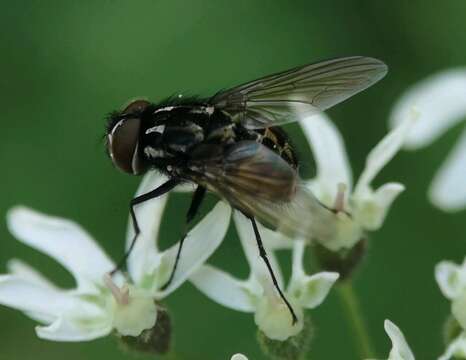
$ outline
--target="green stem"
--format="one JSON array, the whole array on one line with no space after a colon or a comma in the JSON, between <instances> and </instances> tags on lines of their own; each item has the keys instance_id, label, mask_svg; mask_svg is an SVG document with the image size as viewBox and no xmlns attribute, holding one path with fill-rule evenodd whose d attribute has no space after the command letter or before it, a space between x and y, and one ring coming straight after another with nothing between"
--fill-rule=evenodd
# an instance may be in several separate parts
<instances>
[{"instance_id":1,"label":"green stem","mask_svg":"<svg viewBox=\"0 0 466 360\"><path fill-rule=\"evenodd\" d=\"M347 280L340 283L337 287L338 293L339 295L346 314L347 320L352 329L353 336L357 345L360 358L365 359L374 358L374 351L369 337L367 328L361 313L359 303L350 280Z\"/></svg>"}]
</instances>

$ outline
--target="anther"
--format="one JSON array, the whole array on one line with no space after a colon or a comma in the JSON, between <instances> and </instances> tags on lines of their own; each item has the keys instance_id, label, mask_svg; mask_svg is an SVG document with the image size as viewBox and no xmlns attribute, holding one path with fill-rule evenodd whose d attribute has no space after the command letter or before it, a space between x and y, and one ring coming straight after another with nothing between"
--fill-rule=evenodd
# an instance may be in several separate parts
<instances>
[{"instance_id":1,"label":"anther","mask_svg":"<svg viewBox=\"0 0 466 360\"><path fill-rule=\"evenodd\" d=\"M110 290L116 301L119 305L128 305L129 303L129 289L126 283L120 289L113 281L111 275L107 273L107 274L104 275L103 279L104 283Z\"/></svg>"},{"instance_id":2,"label":"anther","mask_svg":"<svg viewBox=\"0 0 466 360\"><path fill-rule=\"evenodd\" d=\"M347 188L346 184L342 183L338 183L337 188L337 193L336 195L334 204L333 209L336 213L340 212L344 212L345 202L345 195Z\"/></svg>"}]
</instances>

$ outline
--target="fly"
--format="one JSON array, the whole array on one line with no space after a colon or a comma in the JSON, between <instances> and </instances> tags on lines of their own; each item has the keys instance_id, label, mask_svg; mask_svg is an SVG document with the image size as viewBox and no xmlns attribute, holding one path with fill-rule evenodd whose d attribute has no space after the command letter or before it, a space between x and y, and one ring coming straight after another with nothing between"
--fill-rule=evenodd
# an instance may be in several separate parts
<instances>
[{"instance_id":1,"label":"fly","mask_svg":"<svg viewBox=\"0 0 466 360\"><path fill-rule=\"evenodd\" d=\"M310 64L261 78L218 93L208 99L175 97L157 104L144 100L135 100L120 112L110 114L107 126L107 149L114 165L124 172L134 175L140 175L152 170L157 170L168 177L167 181L156 189L132 199L130 203L130 212L135 234L127 251L117 269L122 267L133 247L140 232L134 209L136 205L163 195L182 183L189 182L196 185L186 217L184 236L180 240L175 263L170 276L163 288L167 287L173 279L177 267L188 226L196 215L207 191L214 193L242 213L251 221L260 255L269 270L274 285L290 312L294 324L297 319L295 313L279 286L270 264L255 219L291 237L309 238L315 224L313 217L317 210L322 211L322 206L312 194L300 185L296 153L281 126L299 119L326 110L374 84L386 74L387 66L379 60L366 57L345 57ZM330 216L333 210L325 209Z\"/></svg>"}]
</instances>

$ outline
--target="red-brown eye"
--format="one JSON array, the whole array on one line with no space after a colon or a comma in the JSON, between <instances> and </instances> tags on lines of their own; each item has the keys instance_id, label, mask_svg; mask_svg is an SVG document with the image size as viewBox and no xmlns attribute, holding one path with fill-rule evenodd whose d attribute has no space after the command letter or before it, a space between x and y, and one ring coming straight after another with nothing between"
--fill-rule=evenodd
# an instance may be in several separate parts
<instances>
[{"instance_id":1,"label":"red-brown eye","mask_svg":"<svg viewBox=\"0 0 466 360\"><path fill-rule=\"evenodd\" d=\"M124 172L136 175L145 171L146 167L139 154L139 136L141 119L137 118L124 118L115 124L115 125L108 134L108 150L114 164Z\"/></svg>"},{"instance_id":2,"label":"red-brown eye","mask_svg":"<svg viewBox=\"0 0 466 360\"><path fill-rule=\"evenodd\" d=\"M146 100L132 100L134 101L130 102L122 112L122 114L127 114L142 113L150 104L150 102Z\"/></svg>"}]
</instances>

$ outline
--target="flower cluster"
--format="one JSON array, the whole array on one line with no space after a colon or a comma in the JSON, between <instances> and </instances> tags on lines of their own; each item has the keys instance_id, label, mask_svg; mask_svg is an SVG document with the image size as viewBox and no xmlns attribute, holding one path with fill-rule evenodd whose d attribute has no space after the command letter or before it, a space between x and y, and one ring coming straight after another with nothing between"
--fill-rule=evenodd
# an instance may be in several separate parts
<instances>
[{"instance_id":1,"label":"flower cluster","mask_svg":"<svg viewBox=\"0 0 466 360\"><path fill-rule=\"evenodd\" d=\"M272 341L284 342L292 338L294 343L305 326L305 309L313 309L322 303L336 282L345 276L344 272L326 271L310 274L305 268L306 241L299 239L290 239L259 224L258 229L278 284L297 316L297 323L292 322L289 310L273 283L270 272L259 253L250 220L221 201L189 232L184 243L181 261L169 286L163 289L173 267L179 243L163 251L158 248L159 229L167 199L166 195L137 206L136 212L141 233L127 261L128 273L108 274L116 266L87 232L74 222L42 214L22 206L12 207L7 216L8 228L18 240L52 257L73 275L76 285L72 290L59 288L30 266L15 258L8 263L8 273L0 276L0 303L19 310L42 325L35 327L39 338L57 341L88 341L115 332L122 338L156 334L167 315L161 301L188 280L212 300L228 308L254 314L254 320L261 334ZM391 118L392 129L368 154L365 167L355 184L342 137L330 119L325 114L317 114L300 122L315 159L317 170L316 177L303 183L325 210L325 224L331 228L326 239L315 236L318 245L333 254L345 253L355 248L368 232L378 230L382 225L393 202L404 189L404 184L389 182L374 189L371 184L381 170L406 143L409 148L418 148L429 143L465 116L466 107L462 97L466 91L466 73L462 70L451 70L428 79L408 91L397 104ZM452 357L466 358L466 260L461 266L445 261L437 265L435 275L442 292L452 303L452 315L458 330L439 360L446 360ZM430 191L431 200L444 210L458 210L466 204L465 170L466 138L463 134L457 147L434 181ZM223 240L231 220L234 224L250 270L247 279L240 279L206 262ZM399 328L387 319L383 325L393 344L387 360L414 360L414 356ZM162 184L167 179L152 172L144 178L136 195L144 194ZM286 282L275 252L284 249L291 252L291 276ZM130 223L127 232L127 249L135 232ZM246 359L245 355L235 354L231 359ZM413 107L423 109L419 115Z\"/></svg>"},{"instance_id":2,"label":"flower cluster","mask_svg":"<svg viewBox=\"0 0 466 360\"><path fill-rule=\"evenodd\" d=\"M107 274L116 266L90 236L78 225L68 220L48 216L23 207L13 208L8 214L8 228L20 241L52 257L67 269L76 280L76 289L59 289L37 271L19 260L10 261L8 274L0 275L0 304L15 308L42 324L36 328L38 337L59 341L83 341L105 336L115 330L121 337L136 337L156 327L158 317L164 309L160 302L188 279L202 292L216 302L235 310L254 313L254 319L258 327L269 339L283 341L300 333L304 325L304 309L313 309L322 303L339 276L336 272L326 271L308 275L304 267L305 241L297 239L291 240L258 224L273 269L279 283L298 318L297 323L291 322L290 313L274 286L269 272L258 252L250 222L240 213L234 211L233 218L250 270L248 279L242 280L204 263L220 244L225 235L231 219L231 208L221 201L190 231L184 244L182 260L169 287L161 290L174 264L178 243L163 252L157 246L159 228L167 198L164 196L138 206L136 213L142 231L127 262L128 274L117 273L112 278ZM414 116L409 116L371 151L366 162L366 167L352 191L351 171L341 136L330 120L322 113L302 123L317 164L317 176L306 183L307 187L324 206L333 210L333 238L321 242L330 252L352 248L363 236L365 232L380 228L393 201L404 188L400 183L388 183L374 190L370 185L375 176L397 152L414 120ZM277 249L290 249L292 256L292 274L285 289L280 267L274 253ZM165 179L156 173L144 177L137 194L142 194L160 185ZM128 226L127 247L134 234L132 226Z\"/></svg>"},{"instance_id":3,"label":"flower cluster","mask_svg":"<svg viewBox=\"0 0 466 360\"><path fill-rule=\"evenodd\" d=\"M309 181L307 185L318 199L328 207L337 210L335 226L337 229L335 237L322 243L322 245L333 251L352 248L357 242L363 238L366 231L378 230L382 225L389 209L396 197L404 190L404 186L397 182L391 182L383 185L375 190L371 188L371 183L380 171L394 156L400 149L417 118L417 113L413 111L404 115L400 124L383 138L372 150L367 156L365 168L361 174L353 190L351 167L347 157L342 138L335 126L326 115L320 114L302 122L302 127L312 149L317 166L317 174L315 178Z\"/></svg>"},{"instance_id":4,"label":"flower cluster","mask_svg":"<svg viewBox=\"0 0 466 360\"><path fill-rule=\"evenodd\" d=\"M256 325L271 339L278 340L284 340L299 333L303 326L303 308L314 308L322 303L334 283L339 277L339 273L323 272L310 276L306 274L303 265L303 258L305 243L301 240L295 240L291 245L293 249L292 275L285 292L286 297L291 304L298 318L298 324L291 323L289 311L275 290L268 271L263 261L258 255L257 248L251 240L254 236L249 221L241 213L234 213L234 220L245 255L250 267L250 274L248 280L239 280L221 270L209 265L204 265L191 276L191 280L196 287L212 299L218 303L235 310L254 313ZM271 250L275 247L288 245L285 239L280 239L280 235L260 225L259 229L266 245ZM269 258L280 286L283 287L283 280L280 269L274 255L273 251L269 251Z\"/></svg>"},{"instance_id":5,"label":"flower cluster","mask_svg":"<svg viewBox=\"0 0 466 360\"><path fill-rule=\"evenodd\" d=\"M228 226L226 219L231 211L227 205L221 202L200 222L191 231L185 242L186 253L171 285L161 292L160 288L168 278L176 256L177 244L164 251L159 251L154 241L157 237L162 214L167 198L163 197L139 207L137 212L140 222L142 233L128 261L128 279L119 272L112 278L107 274L115 268L114 264L86 231L71 221L41 214L25 207L16 207L10 210L7 217L9 229L20 241L52 257L72 274L77 284L76 288L70 289L58 288L37 271L18 259L11 260L8 265L9 273L0 276L0 304L16 308L43 325L36 327L37 336L44 339L59 341L85 341L108 335L115 329L121 336L137 336L145 330L152 329L156 324L158 312L158 302L179 287L199 265L207 259L222 241ZM144 193L164 180L150 174L141 184L138 193ZM128 231L128 242L132 237L132 226ZM209 236L204 236L208 230Z\"/></svg>"}]
</instances>

